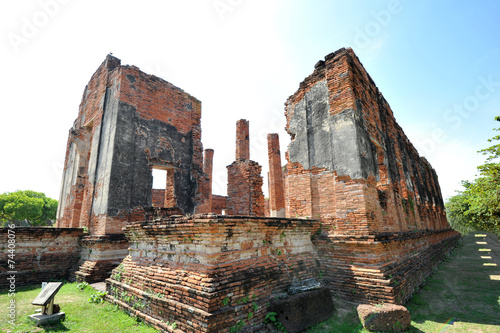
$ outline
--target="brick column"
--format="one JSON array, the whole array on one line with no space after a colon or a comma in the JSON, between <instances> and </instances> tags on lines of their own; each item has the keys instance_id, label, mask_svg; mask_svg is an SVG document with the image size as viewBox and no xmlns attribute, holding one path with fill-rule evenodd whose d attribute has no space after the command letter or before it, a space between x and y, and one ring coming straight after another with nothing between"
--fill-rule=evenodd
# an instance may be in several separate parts
<instances>
[{"instance_id":1,"label":"brick column","mask_svg":"<svg viewBox=\"0 0 500 333\"><path fill-rule=\"evenodd\" d=\"M227 166L228 174L228 193L227 204L228 214L235 215L260 216L264 216L264 198L262 190L263 180L261 176L261 171L262 167L256 162L249 159L249 121L242 119L237 122L236 139L236 160L231 165Z\"/></svg>"},{"instance_id":2,"label":"brick column","mask_svg":"<svg viewBox=\"0 0 500 333\"><path fill-rule=\"evenodd\" d=\"M270 217L285 217L285 207L284 188L281 161L279 139L278 134L274 133L267 136L268 142L269 171L269 201Z\"/></svg>"},{"instance_id":3,"label":"brick column","mask_svg":"<svg viewBox=\"0 0 500 333\"><path fill-rule=\"evenodd\" d=\"M246 119L242 119L237 121L236 126L236 161L241 160L250 160L249 137L249 121L245 120Z\"/></svg>"},{"instance_id":4,"label":"brick column","mask_svg":"<svg viewBox=\"0 0 500 333\"><path fill-rule=\"evenodd\" d=\"M213 160L214 150L212 149L205 149L204 164L203 170L205 174L208 178L207 191L207 203L209 210L209 212L212 212L212 184L213 164Z\"/></svg>"}]
</instances>

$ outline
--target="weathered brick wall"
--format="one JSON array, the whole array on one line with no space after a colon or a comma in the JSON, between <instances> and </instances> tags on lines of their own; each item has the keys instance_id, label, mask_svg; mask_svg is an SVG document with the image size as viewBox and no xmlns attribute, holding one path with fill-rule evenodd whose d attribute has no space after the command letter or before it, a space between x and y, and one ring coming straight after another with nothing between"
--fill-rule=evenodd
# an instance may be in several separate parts
<instances>
[{"instance_id":1,"label":"weathered brick wall","mask_svg":"<svg viewBox=\"0 0 500 333\"><path fill-rule=\"evenodd\" d=\"M412 297L414 292L456 245L460 238L459 234L451 230L431 230L425 231L388 234L380 234L376 236L336 237L329 237L325 234L317 235L313 241L317 254L320 259L322 273L325 285L329 286L333 293L343 298L353 301L360 302L379 303L384 302L400 304L404 304Z\"/></svg>"},{"instance_id":2,"label":"weathered brick wall","mask_svg":"<svg viewBox=\"0 0 500 333\"><path fill-rule=\"evenodd\" d=\"M342 49L329 55L315 66L314 72L301 83L298 91L288 99L286 105L287 129L293 139L289 149L287 175L288 216L310 216L323 218L327 221L335 221L331 232L342 234L348 233L363 234L417 230L439 230L448 228L436 173L425 159L420 157L396 121L391 109L351 49ZM309 158L301 156L300 151L309 152ZM321 126L327 119L330 127ZM306 100L309 106L305 107Z\"/></svg>"},{"instance_id":3,"label":"weathered brick wall","mask_svg":"<svg viewBox=\"0 0 500 333\"><path fill-rule=\"evenodd\" d=\"M80 245L79 241L83 234L83 230L78 228L56 228L34 227L15 227L15 258L9 258L8 245L9 234L8 228L0 228L0 242L2 249L0 256L0 290L8 287L7 272L12 271L7 264L9 259L15 261L15 283L16 287L26 285L37 284L46 281L60 280L69 278L72 270L80 259Z\"/></svg>"},{"instance_id":4,"label":"weathered brick wall","mask_svg":"<svg viewBox=\"0 0 500 333\"><path fill-rule=\"evenodd\" d=\"M175 208L185 214L195 212L198 206L210 209L210 178L203 173L203 149L201 141L201 102L181 89L158 77L144 73L134 66L122 66L118 58L108 55L91 79L84 92L78 116L69 135L57 223L58 227L88 227L91 236L100 236L122 234L122 227L129 221L144 220L145 207L160 203L158 192L152 193L152 167L167 170L167 182L163 206ZM103 266L91 262L81 269L89 274L91 266L95 268ZM102 276L102 272L96 272L96 277Z\"/></svg>"},{"instance_id":5,"label":"weathered brick wall","mask_svg":"<svg viewBox=\"0 0 500 333\"><path fill-rule=\"evenodd\" d=\"M125 233L130 243L130 254L107 281L107 290L111 300L160 328L171 330L164 322L176 322L178 328L185 332L228 332L241 320L246 328L261 323L267 313L267 303L278 294L286 292L292 283L320 277L320 272L311 241L311 235L319 226L318 221L255 218L219 217L215 215L198 215L190 218L168 219L157 222L130 223L126 227Z\"/></svg>"},{"instance_id":6,"label":"weathered brick wall","mask_svg":"<svg viewBox=\"0 0 500 333\"><path fill-rule=\"evenodd\" d=\"M111 271L121 263L123 259L128 253L129 244L123 234L118 234L114 235L94 236L87 236L82 239L81 244L82 245L78 271L76 271L75 276L78 281L84 281L91 283L103 281L111 275Z\"/></svg>"},{"instance_id":7,"label":"weathered brick wall","mask_svg":"<svg viewBox=\"0 0 500 333\"><path fill-rule=\"evenodd\" d=\"M222 210L226 211L227 209L227 196L216 195L212 195L212 212L219 215L222 215Z\"/></svg>"},{"instance_id":8,"label":"weathered brick wall","mask_svg":"<svg viewBox=\"0 0 500 333\"><path fill-rule=\"evenodd\" d=\"M321 219L322 231L314 240L326 281L334 293L356 301L404 303L443 257L458 241L459 235L449 229L436 173L425 159L420 156L397 123L388 104L351 49L341 49L316 64L314 72L301 83L299 89L286 102L287 131L293 139L286 154L287 161L285 187L287 217L306 216Z\"/></svg>"},{"instance_id":9,"label":"weathered brick wall","mask_svg":"<svg viewBox=\"0 0 500 333\"><path fill-rule=\"evenodd\" d=\"M122 66L119 59L109 55L92 77L85 90L77 119L70 133L68 144L57 225L62 227L73 226L87 226L93 235L100 235L120 233L124 223L135 217L130 212L152 204L152 166L173 170L170 184L173 195L169 204L178 206L186 213L193 213L197 205L209 200L208 194L197 191L207 180L203 172L203 148L201 142L201 102L181 89L155 76L144 73L134 66Z\"/></svg>"},{"instance_id":10,"label":"weathered brick wall","mask_svg":"<svg viewBox=\"0 0 500 333\"><path fill-rule=\"evenodd\" d=\"M152 206L159 207L164 207L165 199L165 190L163 189L152 189Z\"/></svg>"}]
</instances>

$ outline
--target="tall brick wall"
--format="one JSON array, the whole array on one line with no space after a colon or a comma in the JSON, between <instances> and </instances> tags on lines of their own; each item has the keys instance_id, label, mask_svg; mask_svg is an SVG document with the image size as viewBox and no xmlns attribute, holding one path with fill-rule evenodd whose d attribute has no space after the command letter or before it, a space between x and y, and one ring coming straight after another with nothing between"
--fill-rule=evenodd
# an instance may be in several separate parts
<instances>
[{"instance_id":1,"label":"tall brick wall","mask_svg":"<svg viewBox=\"0 0 500 333\"><path fill-rule=\"evenodd\" d=\"M37 284L43 282L68 279L76 267L80 257L80 239L83 233L83 229L71 228L22 227L15 227L15 247L14 258L9 258L7 249L9 228L0 228L0 243L4 248L0 254L0 289L9 288L9 282L6 278L13 274L6 273L13 270L8 267L8 259L15 261L15 283L16 287L27 285Z\"/></svg>"},{"instance_id":2,"label":"tall brick wall","mask_svg":"<svg viewBox=\"0 0 500 333\"><path fill-rule=\"evenodd\" d=\"M181 89L158 77L144 73L134 66L123 66L117 58L109 55L94 74L84 91L77 118L69 134L57 222L57 227L87 227L91 237L100 238L99 242L88 241L98 251L108 240L110 247L117 245L108 236L123 234L122 229L127 222L144 219L145 208L154 204L184 213L194 213L198 208L210 210L210 186L208 176L203 173L203 147L201 141L201 102ZM167 182L162 206L152 187L152 168L167 170ZM90 274L90 266L96 267L94 260L83 269L83 273ZM96 272L96 276L102 276L101 272ZM103 262L108 260L104 254Z\"/></svg>"},{"instance_id":3,"label":"tall brick wall","mask_svg":"<svg viewBox=\"0 0 500 333\"><path fill-rule=\"evenodd\" d=\"M249 147L249 121L242 119L237 122L236 131L236 160L231 165L227 166L228 173L227 202L227 213L231 215L254 216L264 216L264 196L262 191L263 179L261 176L262 167L257 162L250 160Z\"/></svg>"},{"instance_id":4,"label":"tall brick wall","mask_svg":"<svg viewBox=\"0 0 500 333\"><path fill-rule=\"evenodd\" d=\"M390 107L351 49L341 49L316 64L314 72L301 83L298 90L286 102L285 113L287 120L286 128L292 139L286 155L287 162L285 187L287 216L313 217L322 220L322 231L314 240L325 276L324 282L337 294L349 299L360 301L403 303L410 298L413 291L457 242L459 235L449 229L436 173L425 159L420 156L397 123Z\"/></svg>"},{"instance_id":5,"label":"tall brick wall","mask_svg":"<svg viewBox=\"0 0 500 333\"><path fill-rule=\"evenodd\" d=\"M135 216L130 212L152 204L152 167L170 169L167 193L174 193L165 202L172 206L177 206L187 213L193 213L197 204L208 199L196 189L207 179L203 173L203 148L201 142L201 102L173 85L155 76L143 73L136 66L122 66L119 59L109 55L93 76L85 90L77 119L70 133L68 144L57 225L61 227L88 227L91 234L102 235L122 233L123 224Z\"/></svg>"},{"instance_id":6,"label":"tall brick wall","mask_svg":"<svg viewBox=\"0 0 500 333\"><path fill-rule=\"evenodd\" d=\"M286 104L287 130L293 138L287 156L289 165L287 175L288 216L310 216L323 218L327 221L335 220L335 225L331 225L333 233L373 234L379 232L391 232L432 229L439 230L448 228L441 194L436 173L425 159L420 156L397 123L389 106L351 49L342 49L325 57L325 61L318 62L313 73L302 82L298 91L288 99Z\"/></svg>"}]
</instances>

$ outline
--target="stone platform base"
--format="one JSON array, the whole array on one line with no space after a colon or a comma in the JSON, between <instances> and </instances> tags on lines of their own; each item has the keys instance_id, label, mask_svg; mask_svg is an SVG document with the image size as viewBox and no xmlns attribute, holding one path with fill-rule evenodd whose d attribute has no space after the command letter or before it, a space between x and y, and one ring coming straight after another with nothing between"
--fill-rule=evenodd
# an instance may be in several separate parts
<instances>
[{"instance_id":1,"label":"stone platform base","mask_svg":"<svg viewBox=\"0 0 500 333\"><path fill-rule=\"evenodd\" d=\"M47 315L37 314L29 315L29 318L34 321L37 326L43 325L59 321L65 318L65 313L63 312L59 312L51 315Z\"/></svg>"}]
</instances>

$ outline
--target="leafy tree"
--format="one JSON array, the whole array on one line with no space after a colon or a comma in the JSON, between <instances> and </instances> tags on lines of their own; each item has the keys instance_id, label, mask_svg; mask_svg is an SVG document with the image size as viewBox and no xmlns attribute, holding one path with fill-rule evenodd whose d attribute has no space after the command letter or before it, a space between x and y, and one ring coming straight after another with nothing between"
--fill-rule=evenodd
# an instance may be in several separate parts
<instances>
[{"instance_id":1,"label":"leafy tree","mask_svg":"<svg viewBox=\"0 0 500 333\"><path fill-rule=\"evenodd\" d=\"M468 234L475 230L469 223L469 219L466 217L466 213L469 209L470 206L467 200L468 196L463 192L458 192L458 194L448 199L446 206L446 211L447 217L451 227L462 234ZM462 182L463 186L465 187L469 184L466 182Z\"/></svg>"},{"instance_id":2,"label":"leafy tree","mask_svg":"<svg viewBox=\"0 0 500 333\"><path fill-rule=\"evenodd\" d=\"M493 145L478 152L487 156L485 164L478 166L480 177L471 182L462 182L465 190L449 200L447 204L447 212L451 222L477 229L492 232L500 236L500 162L497 161L500 156L500 144ZM500 134L488 140L488 142L500 141ZM500 117L496 117L495 120L500 122ZM500 128L495 128L496 131L500 131Z\"/></svg>"},{"instance_id":3,"label":"leafy tree","mask_svg":"<svg viewBox=\"0 0 500 333\"><path fill-rule=\"evenodd\" d=\"M46 197L44 193L27 190L25 191L7 192L0 195L0 221L4 222L9 221L17 221L28 220L33 225L43 225L48 220L52 220L56 218L56 214L58 202L56 200Z\"/></svg>"}]
</instances>

